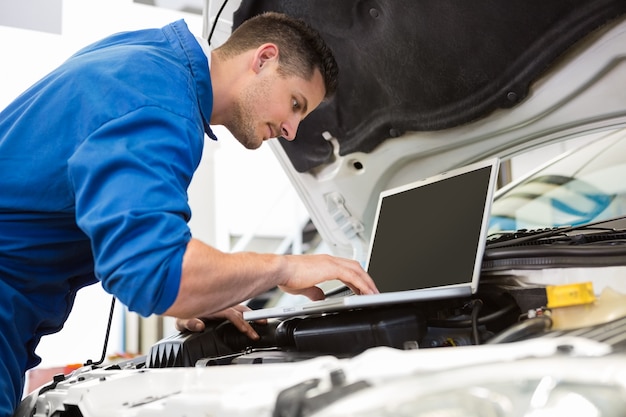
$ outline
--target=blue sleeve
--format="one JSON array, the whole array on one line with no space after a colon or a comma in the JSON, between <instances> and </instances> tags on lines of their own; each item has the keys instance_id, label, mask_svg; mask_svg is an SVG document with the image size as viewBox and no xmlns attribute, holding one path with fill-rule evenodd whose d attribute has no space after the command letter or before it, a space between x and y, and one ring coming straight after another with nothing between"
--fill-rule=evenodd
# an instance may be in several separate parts
<instances>
[{"instance_id":1,"label":"blue sleeve","mask_svg":"<svg viewBox=\"0 0 626 417\"><path fill-rule=\"evenodd\" d=\"M187 197L187 189L201 156L203 133L194 122L154 106L146 106L122 117L112 120L99 128L79 146L68 162L69 175L75 194L77 224L90 238L95 262L95 271L105 290L113 294L132 310L144 316L163 313L173 304L179 289L183 255L187 244L191 237L187 223L191 215Z\"/></svg>"}]
</instances>

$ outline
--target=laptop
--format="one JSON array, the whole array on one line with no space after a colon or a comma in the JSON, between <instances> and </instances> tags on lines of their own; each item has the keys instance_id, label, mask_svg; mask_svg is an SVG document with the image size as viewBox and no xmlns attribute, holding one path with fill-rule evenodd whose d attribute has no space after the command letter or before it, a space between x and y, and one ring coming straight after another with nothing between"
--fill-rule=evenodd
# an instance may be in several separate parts
<instances>
[{"instance_id":1,"label":"laptop","mask_svg":"<svg viewBox=\"0 0 626 417\"><path fill-rule=\"evenodd\" d=\"M377 285L381 294L331 297L318 301L308 301L294 305L263 308L244 312L243 317L247 320L286 317L336 312L342 310L469 296L477 292L483 255L486 243L489 216L496 184L499 160L494 158L381 192L379 197L367 260L366 269Z\"/></svg>"}]
</instances>

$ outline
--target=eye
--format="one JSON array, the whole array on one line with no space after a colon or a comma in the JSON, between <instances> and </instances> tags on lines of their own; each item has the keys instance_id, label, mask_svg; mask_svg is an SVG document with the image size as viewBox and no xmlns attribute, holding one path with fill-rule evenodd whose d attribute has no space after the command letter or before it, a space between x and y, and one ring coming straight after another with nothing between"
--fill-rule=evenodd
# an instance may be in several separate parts
<instances>
[{"instance_id":1,"label":"eye","mask_svg":"<svg viewBox=\"0 0 626 417\"><path fill-rule=\"evenodd\" d=\"M292 99L292 108L295 110L299 110L301 108L300 104L296 98Z\"/></svg>"}]
</instances>

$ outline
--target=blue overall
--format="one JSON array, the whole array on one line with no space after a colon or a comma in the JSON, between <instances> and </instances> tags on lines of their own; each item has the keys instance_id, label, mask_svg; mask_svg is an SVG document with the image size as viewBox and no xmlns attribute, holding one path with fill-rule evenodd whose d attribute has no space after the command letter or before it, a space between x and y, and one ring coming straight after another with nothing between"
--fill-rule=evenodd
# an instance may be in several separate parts
<instances>
[{"instance_id":1,"label":"blue overall","mask_svg":"<svg viewBox=\"0 0 626 417\"><path fill-rule=\"evenodd\" d=\"M187 188L201 157L205 132L215 139L209 126L213 97L207 56L184 22L179 20L163 28L120 33L84 48L25 92L0 113L0 417L10 416L21 399L25 371L41 362L34 350L42 336L60 330L70 311L78 288L97 282L132 310L144 316L163 313L175 301L180 283L182 257L191 235L187 223L191 215L187 197Z\"/></svg>"}]
</instances>

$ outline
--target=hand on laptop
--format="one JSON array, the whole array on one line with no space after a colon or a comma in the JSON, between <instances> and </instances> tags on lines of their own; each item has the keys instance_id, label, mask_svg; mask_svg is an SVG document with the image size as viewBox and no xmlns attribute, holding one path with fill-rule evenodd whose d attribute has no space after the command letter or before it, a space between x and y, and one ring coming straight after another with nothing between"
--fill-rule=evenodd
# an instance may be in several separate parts
<instances>
[{"instance_id":1,"label":"hand on laptop","mask_svg":"<svg viewBox=\"0 0 626 417\"><path fill-rule=\"evenodd\" d=\"M372 279L357 261L328 255L288 255L289 264L286 282L278 286L282 290L291 294L305 295L312 300L324 300L324 292L316 285L329 280L340 280L356 294L375 294L379 292Z\"/></svg>"},{"instance_id":2,"label":"hand on laptop","mask_svg":"<svg viewBox=\"0 0 626 417\"><path fill-rule=\"evenodd\" d=\"M304 295L314 301L324 299L324 292L316 285L326 281L335 280L341 281L356 294L377 294L378 290L370 276L364 270L359 263L353 260L326 255L285 255L280 257L280 275L274 275L276 285L287 293ZM246 306L239 304L201 318L208 319L227 319L238 329L255 341L259 336L252 326L243 316L243 312L251 310ZM186 330L199 332L204 330L205 324L199 317L189 319L177 319L176 326L179 331ZM260 324L267 321L261 319L255 321Z\"/></svg>"}]
</instances>

